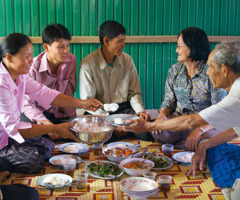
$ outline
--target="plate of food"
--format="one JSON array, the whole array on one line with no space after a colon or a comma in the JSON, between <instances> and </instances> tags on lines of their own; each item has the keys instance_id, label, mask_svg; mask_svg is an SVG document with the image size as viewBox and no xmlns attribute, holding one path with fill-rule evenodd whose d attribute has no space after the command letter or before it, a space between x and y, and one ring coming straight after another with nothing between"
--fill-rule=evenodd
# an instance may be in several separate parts
<instances>
[{"instance_id":1,"label":"plate of food","mask_svg":"<svg viewBox=\"0 0 240 200\"><path fill-rule=\"evenodd\" d=\"M134 145L133 143L125 142L113 142L108 144L107 143L107 148L110 148L118 145L122 145L126 147L130 147Z\"/></svg>"},{"instance_id":2,"label":"plate of food","mask_svg":"<svg viewBox=\"0 0 240 200\"><path fill-rule=\"evenodd\" d=\"M73 178L69 176L64 174L56 173L52 174L49 174L43 175L37 178L36 183L44 187L46 187L52 189L62 188L62 187L71 185Z\"/></svg>"},{"instance_id":3,"label":"plate of food","mask_svg":"<svg viewBox=\"0 0 240 200\"><path fill-rule=\"evenodd\" d=\"M173 157L175 160L184 164L191 164L191 160L194 154L195 153L190 151L186 151L184 152L179 152L174 154Z\"/></svg>"},{"instance_id":4,"label":"plate of food","mask_svg":"<svg viewBox=\"0 0 240 200\"><path fill-rule=\"evenodd\" d=\"M119 126L122 125L122 126L126 125L130 125L130 123L126 123L127 120L134 119L139 119L139 116L138 115L130 114L112 114L114 115L110 115L106 117L105 118L106 121L115 126Z\"/></svg>"},{"instance_id":5,"label":"plate of food","mask_svg":"<svg viewBox=\"0 0 240 200\"><path fill-rule=\"evenodd\" d=\"M132 156L136 151L137 150L124 146L126 145L119 144L118 145L108 148L103 149L102 152L109 160L115 162L119 163L123 160Z\"/></svg>"},{"instance_id":6,"label":"plate of food","mask_svg":"<svg viewBox=\"0 0 240 200\"><path fill-rule=\"evenodd\" d=\"M113 162L100 160L96 160L98 161L93 161L87 164L86 164L84 168L87 173L93 177L103 179L113 179L117 177L120 177L124 172L119 166L119 165Z\"/></svg>"},{"instance_id":7,"label":"plate of food","mask_svg":"<svg viewBox=\"0 0 240 200\"><path fill-rule=\"evenodd\" d=\"M155 170L162 170L166 169L171 168L173 164L172 160L168 157L164 155L160 154L158 154L158 153L154 155L149 157L148 160L149 160L153 161L155 165L154 166L152 169ZM135 155L134 154L134 158L145 158L152 152L147 152L145 153L139 153Z\"/></svg>"},{"instance_id":8,"label":"plate of food","mask_svg":"<svg viewBox=\"0 0 240 200\"><path fill-rule=\"evenodd\" d=\"M59 166L63 166L65 164L71 164L78 163L82 162L82 159L78 156L67 154L62 154L64 155L59 155L51 157L49 160L49 162L53 165Z\"/></svg>"},{"instance_id":9,"label":"plate of food","mask_svg":"<svg viewBox=\"0 0 240 200\"><path fill-rule=\"evenodd\" d=\"M58 146L57 148L61 151L65 153L74 154L78 154L80 149L84 149L88 147L86 144L76 143L77 142L73 142L69 143L65 143Z\"/></svg>"}]
</instances>

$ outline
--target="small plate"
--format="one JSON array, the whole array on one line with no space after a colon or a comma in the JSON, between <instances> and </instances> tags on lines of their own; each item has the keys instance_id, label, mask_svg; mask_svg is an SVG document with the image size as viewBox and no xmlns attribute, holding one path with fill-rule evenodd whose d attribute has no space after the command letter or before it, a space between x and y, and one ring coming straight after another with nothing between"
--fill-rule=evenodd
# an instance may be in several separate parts
<instances>
[{"instance_id":1,"label":"small plate","mask_svg":"<svg viewBox=\"0 0 240 200\"><path fill-rule=\"evenodd\" d=\"M121 170L121 173L115 176L105 177L101 177L100 175L96 174L93 173L89 171L88 166L89 165L92 163L111 163L115 165L118 165L119 168L121 169L119 165L115 163L114 162L99 160L97 161L93 161L85 165L84 169L87 173L93 177L107 180L114 179L114 178L122 176L122 175L124 172L125 171Z\"/></svg>"},{"instance_id":2,"label":"small plate","mask_svg":"<svg viewBox=\"0 0 240 200\"><path fill-rule=\"evenodd\" d=\"M73 152L69 152L65 150L64 150L67 146L71 145L75 145L81 147L82 144L80 143L72 142L70 143L65 143L58 146L57 148L62 152L70 154L78 154L79 152L80 151Z\"/></svg>"},{"instance_id":3,"label":"small plate","mask_svg":"<svg viewBox=\"0 0 240 200\"><path fill-rule=\"evenodd\" d=\"M59 155L51 157L49 160L49 162L53 165L59 166L63 166L63 164L58 163L57 160L60 159L75 159L76 161L76 163L78 163L82 162L82 159L78 156L67 154L62 154L64 155Z\"/></svg>"},{"instance_id":4,"label":"small plate","mask_svg":"<svg viewBox=\"0 0 240 200\"><path fill-rule=\"evenodd\" d=\"M168 160L169 164L168 162L168 166L160 168L156 168L155 166L151 169L154 170L162 170L171 168L173 164L172 160L168 157L164 155L160 154L157 153L157 156L161 157L159 159L163 157ZM139 158L137 157L141 155L144 153L139 153L133 156L135 158ZM154 162L155 163L153 160L149 159L150 160ZM152 152L148 152L146 153L150 153Z\"/></svg>"},{"instance_id":5,"label":"small plate","mask_svg":"<svg viewBox=\"0 0 240 200\"><path fill-rule=\"evenodd\" d=\"M186 164L191 164L191 162L185 162L181 160L178 159L179 156L182 156L189 153L194 153L190 151L186 151L184 152L179 152L174 154L173 157L175 160L181 163Z\"/></svg>"},{"instance_id":6,"label":"small plate","mask_svg":"<svg viewBox=\"0 0 240 200\"><path fill-rule=\"evenodd\" d=\"M134 144L127 142L111 142L113 143L109 143L107 146L107 148L111 148L115 146L120 144L124 145L128 147L129 145L129 147L134 145Z\"/></svg>"},{"instance_id":7,"label":"small plate","mask_svg":"<svg viewBox=\"0 0 240 200\"><path fill-rule=\"evenodd\" d=\"M115 123L115 119L121 118L119 119L124 119L125 121L131 119L139 119L139 116L130 114L112 114L114 115L110 115L106 117L105 116L105 120L115 126L119 126L130 125L130 123L125 123L119 124Z\"/></svg>"},{"instance_id":8,"label":"small plate","mask_svg":"<svg viewBox=\"0 0 240 200\"><path fill-rule=\"evenodd\" d=\"M40 186L46 187L43 182L45 178L52 176L58 177L63 179L67 181L66 182L67 184L59 186L60 187L50 187L50 186L46 188L55 189L61 188L63 187L71 184L73 179L68 175L57 173L53 173L55 174L49 174L43 175L37 178L36 182L38 183L36 184L42 185Z\"/></svg>"}]
</instances>

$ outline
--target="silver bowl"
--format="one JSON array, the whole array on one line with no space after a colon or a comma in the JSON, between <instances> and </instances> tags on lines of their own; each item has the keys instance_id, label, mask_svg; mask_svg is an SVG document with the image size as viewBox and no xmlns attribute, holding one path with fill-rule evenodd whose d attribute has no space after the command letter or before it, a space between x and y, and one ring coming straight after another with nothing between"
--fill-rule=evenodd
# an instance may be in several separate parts
<instances>
[{"instance_id":1,"label":"silver bowl","mask_svg":"<svg viewBox=\"0 0 240 200\"><path fill-rule=\"evenodd\" d=\"M100 144L105 142L110 139L110 138L115 127L103 119L105 118L101 116L88 115L84 115L86 116L81 116L77 117L70 121L70 122L74 124L75 126L72 128L71 129L76 135L83 143L92 144ZM94 129L90 127L92 123L95 127L96 123L98 127L97 126L96 130L91 130ZM76 128L76 124L80 126Z\"/></svg>"}]
</instances>

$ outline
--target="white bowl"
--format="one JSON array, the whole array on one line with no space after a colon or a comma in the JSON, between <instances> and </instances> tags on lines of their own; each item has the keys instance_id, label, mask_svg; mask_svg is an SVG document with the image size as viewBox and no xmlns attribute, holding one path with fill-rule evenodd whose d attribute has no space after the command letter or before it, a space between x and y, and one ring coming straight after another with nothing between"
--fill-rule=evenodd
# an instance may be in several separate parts
<instances>
[{"instance_id":1,"label":"white bowl","mask_svg":"<svg viewBox=\"0 0 240 200\"><path fill-rule=\"evenodd\" d=\"M154 166L154 162L149 160L147 160L140 158L129 158L122 160L120 163L120 165L128 175L133 176L143 176L143 174L149 172ZM149 163L150 165L150 167L141 169L132 169L126 168L123 166L127 163L134 162L143 162L141 161L145 160L144 163Z\"/></svg>"},{"instance_id":2,"label":"white bowl","mask_svg":"<svg viewBox=\"0 0 240 200\"><path fill-rule=\"evenodd\" d=\"M158 183L152 180L147 178L137 177L128 177L130 178L126 178L121 181L120 182L120 189L132 198L140 200L141 199L146 199L150 196L156 194L158 191Z\"/></svg>"},{"instance_id":3,"label":"white bowl","mask_svg":"<svg viewBox=\"0 0 240 200\"><path fill-rule=\"evenodd\" d=\"M107 155L106 152L108 149L111 149L115 147L110 147L112 148L106 148L102 150L102 152L108 159L109 160L114 162L119 163L123 160L129 158L133 157L132 156L132 154L128 156L120 157L115 157ZM136 151L137 150L131 149L132 151L132 153Z\"/></svg>"}]
</instances>

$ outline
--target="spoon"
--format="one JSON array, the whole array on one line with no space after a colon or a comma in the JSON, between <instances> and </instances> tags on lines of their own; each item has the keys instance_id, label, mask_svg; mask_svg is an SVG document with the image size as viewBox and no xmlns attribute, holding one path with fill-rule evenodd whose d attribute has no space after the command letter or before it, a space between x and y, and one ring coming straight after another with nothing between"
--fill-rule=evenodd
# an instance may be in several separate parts
<instances>
[{"instance_id":1,"label":"spoon","mask_svg":"<svg viewBox=\"0 0 240 200\"><path fill-rule=\"evenodd\" d=\"M155 151L151 153L142 161L139 163L142 163L141 168L142 168L145 161L146 160L150 157L156 154L156 151Z\"/></svg>"}]
</instances>

